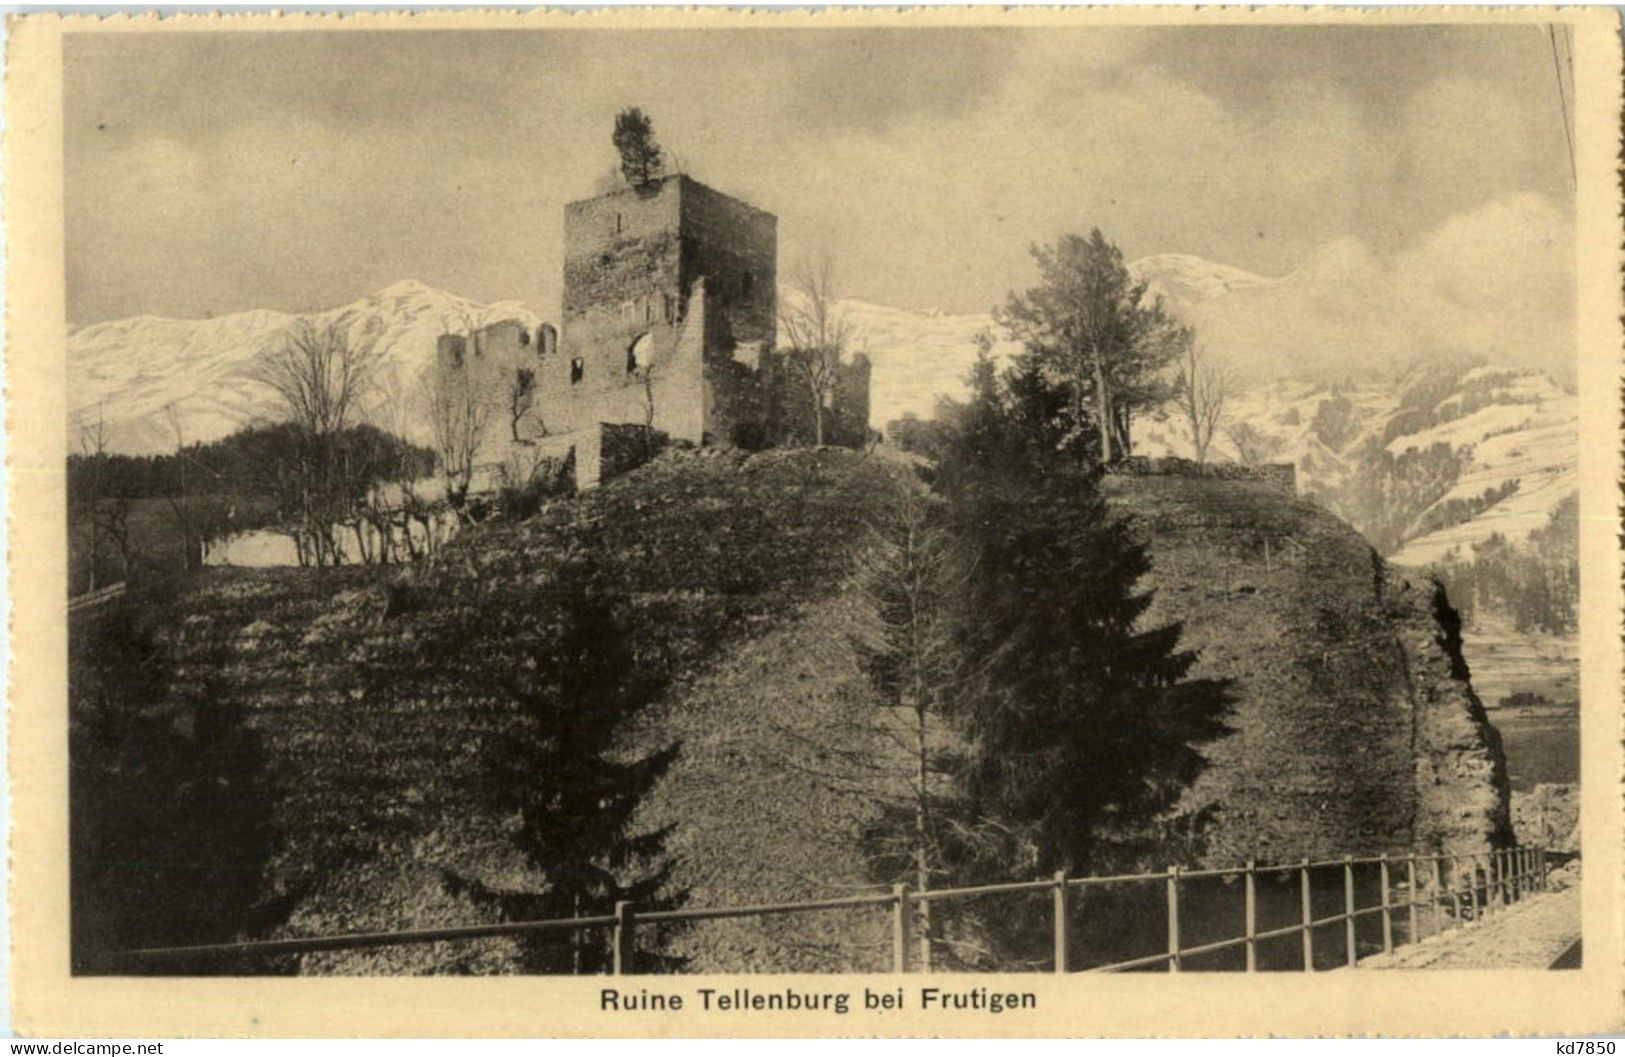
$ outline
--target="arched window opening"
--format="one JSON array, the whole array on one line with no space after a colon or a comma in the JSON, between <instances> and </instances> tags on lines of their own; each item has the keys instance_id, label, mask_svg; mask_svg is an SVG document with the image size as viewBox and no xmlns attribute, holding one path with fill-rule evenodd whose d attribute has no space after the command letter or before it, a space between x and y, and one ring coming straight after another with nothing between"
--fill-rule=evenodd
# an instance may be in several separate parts
<instances>
[{"instance_id":1,"label":"arched window opening","mask_svg":"<svg viewBox=\"0 0 1625 1057\"><path fill-rule=\"evenodd\" d=\"M629 375L640 369L649 365L652 348L652 336L646 332L630 343L627 349L626 370Z\"/></svg>"}]
</instances>

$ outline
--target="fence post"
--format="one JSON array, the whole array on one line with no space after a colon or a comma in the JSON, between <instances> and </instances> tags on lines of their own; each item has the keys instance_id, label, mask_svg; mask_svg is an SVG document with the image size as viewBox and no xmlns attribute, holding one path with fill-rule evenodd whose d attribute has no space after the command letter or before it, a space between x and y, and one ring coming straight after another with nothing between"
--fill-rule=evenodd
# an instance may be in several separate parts
<instances>
[{"instance_id":1,"label":"fence post","mask_svg":"<svg viewBox=\"0 0 1625 1057\"><path fill-rule=\"evenodd\" d=\"M1256 861L1250 858L1247 862L1244 883L1246 955L1246 972L1257 972Z\"/></svg>"},{"instance_id":2,"label":"fence post","mask_svg":"<svg viewBox=\"0 0 1625 1057\"><path fill-rule=\"evenodd\" d=\"M1381 894L1381 912L1383 949L1385 953L1391 953L1393 949L1392 916L1392 909L1390 897L1390 885L1391 881L1388 854L1384 851L1379 860Z\"/></svg>"},{"instance_id":3,"label":"fence post","mask_svg":"<svg viewBox=\"0 0 1625 1057\"><path fill-rule=\"evenodd\" d=\"M1521 902L1523 893L1523 867L1525 859L1523 847L1515 847L1509 851L1510 868L1510 886L1512 902Z\"/></svg>"},{"instance_id":4,"label":"fence post","mask_svg":"<svg viewBox=\"0 0 1625 1057\"><path fill-rule=\"evenodd\" d=\"M1058 869L1054 876L1053 908L1054 922L1054 971L1060 975L1069 972L1068 960L1070 927L1069 926L1069 896L1066 871Z\"/></svg>"},{"instance_id":5,"label":"fence post","mask_svg":"<svg viewBox=\"0 0 1625 1057\"><path fill-rule=\"evenodd\" d=\"M1471 855L1466 857L1469 863L1468 902L1472 918L1476 922L1482 918L1482 905L1478 892L1479 875L1482 857L1477 855Z\"/></svg>"},{"instance_id":6,"label":"fence post","mask_svg":"<svg viewBox=\"0 0 1625 1057\"><path fill-rule=\"evenodd\" d=\"M1309 860L1304 858L1300 867L1300 893L1302 928L1302 948L1304 971L1312 972L1314 968L1313 959L1313 938L1312 927L1313 915Z\"/></svg>"},{"instance_id":7,"label":"fence post","mask_svg":"<svg viewBox=\"0 0 1625 1057\"><path fill-rule=\"evenodd\" d=\"M901 883L893 885L893 972L905 974L908 970L908 949L910 945L910 910L908 900L908 885Z\"/></svg>"},{"instance_id":8,"label":"fence post","mask_svg":"<svg viewBox=\"0 0 1625 1057\"><path fill-rule=\"evenodd\" d=\"M1350 968L1355 967L1357 960L1355 907L1356 902L1352 855L1343 855L1344 877L1344 906L1346 953L1346 963Z\"/></svg>"},{"instance_id":9,"label":"fence post","mask_svg":"<svg viewBox=\"0 0 1625 1057\"><path fill-rule=\"evenodd\" d=\"M1415 943L1419 940L1418 899L1416 857L1413 853L1407 856L1407 886L1408 898L1407 903L1408 943Z\"/></svg>"},{"instance_id":10,"label":"fence post","mask_svg":"<svg viewBox=\"0 0 1625 1057\"><path fill-rule=\"evenodd\" d=\"M1171 865L1168 869L1167 892L1167 902L1168 920L1167 924L1169 961L1170 972L1177 972L1181 969L1179 952L1180 946L1179 917L1179 868Z\"/></svg>"},{"instance_id":11,"label":"fence post","mask_svg":"<svg viewBox=\"0 0 1625 1057\"><path fill-rule=\"evenodd\" d=\"M1431 898L1435 930L1435 935L1441 934L1445 931L1444 918L1444 902L1446 897L1443 880L1442 862L1442 856L1436 854L1430 857L1430 868L1434 887Z\"/></svg>"},{"instance_id":12,"label":"fence post","mask_svg":"<svg viewBox=\"0 0 1625 1057\"><path fill-rule=\"evenodd\" d=\"M614 906L615 921L613 935L612 962L612 975L625 975L631 971L634 951L634 933L635 927L632 903L628 901L617 901Z\"/></svg>"},{"instance_id":13,"label":"fence post","mask_svg":"<svg viewBox=\"0 0 1625 1057\"><path fill-rule=\"evenodd\" d=\"M1463 892L1460 887L1461 883L1461 873L1460 864L1462 856L1451 856L1451 878L1450 895L1454 920L1458 926L1465 920L1463 905Z\"/></svg>"}]
</instances>

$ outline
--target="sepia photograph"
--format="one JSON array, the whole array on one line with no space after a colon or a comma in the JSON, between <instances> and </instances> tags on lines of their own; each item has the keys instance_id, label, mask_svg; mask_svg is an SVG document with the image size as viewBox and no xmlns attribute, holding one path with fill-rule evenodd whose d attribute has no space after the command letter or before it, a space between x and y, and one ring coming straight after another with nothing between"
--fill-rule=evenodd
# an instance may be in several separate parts
<instances>
[{"instance_id":1,"label":"sepia photograph","mask_svg":"<svg viewBox=\"0 0 1625 1057\"><path fill-rule=\"evenodd\" d=\"M912 1015L1005 1016L1040 1009L1034 980L1232 974L1238 988L1338 972L1371 980L1534 969L1559 989L1598 956L1583 922L1594 842L1619 844L1617 817L1582 842L1582 717L1595 713L1618 750L1617 663L1582 700L1582 572L1600 600L1600 641L1618 648L1617 554L1586 562L1583 540L1618 536L1618 260L1586 265L1582 187L1614 200L1603 242L1618 251L1618 25L1530 9L1499 19L952 20L552 22L249 20L61 24L58 327L53 435L62 700L40 723L60 768L63 987L113 978L591 977L594 1016L704 1010L839 1014L875 994L839 983L848 974L913 974L886 987ZM1602 93L1582 75L1586 36L1610 41ZM1587 770L1604 812L1618 813L1618 770ZM1608 463L1582 518L1582 449ZM1607 435L1582 430L1586 392L1602 397ZM1585 321L1581 288L1601 284L1604 309Z\"/></svg>"}]
</instances>

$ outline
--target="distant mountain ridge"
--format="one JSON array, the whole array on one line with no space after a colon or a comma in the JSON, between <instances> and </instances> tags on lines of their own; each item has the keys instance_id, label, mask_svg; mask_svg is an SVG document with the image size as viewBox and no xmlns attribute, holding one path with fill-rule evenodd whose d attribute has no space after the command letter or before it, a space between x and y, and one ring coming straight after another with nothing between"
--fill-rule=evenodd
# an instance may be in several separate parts
<instances>
[{"instance_id":1,"label":"distant mountain ridge","mask_svg":"<svg viewBox=\"0 0 1625 1057\"><path fill-rule=\"evenodd\" d=\"M1359 524L1362 515L1338 500L1378 449L1398 454L1442 441L1467 453L1460 475L1434 506L1516 484L1516 490L1470 518L1409 537L1392 558L1421 566L1496 532L1518 537L1535 528L1576 485L1577 409L1573 395L1535 369L1424 365L1406 375L1339 386L1279 377L1243 385L1231 399L1228 420L1252 424L1274 451L1270 458L1295 464L1301 487ZM256 357L300 317L342 327L353 341L378 345L384 366L369 410L379 424L419 442L428 440L423 424L406 410L441 333L463 326L514 318L532 327L541 321L534 311L515 301L487 305L407 279L352 303L306 316L258 309L199 321L142 316L70 329L68 337L68 386L76 423L103 421L113 451L151 453L174 449L177 425L186 443L212 440L276 413L270 392L250 377ZM871 422L877 428L909 411L927 418L940 396L961 396L981 330L995 335L994 354L1003 359L1018 349L997 337L991 313L919 312L850 299L840 302L874 365ZM1233 296L1284 291L1305 280L1302 272L1271 278L1185 254L1156 254L1129 266L1178 314L1193 314ZM1148 454L1191 454L1178 420L1138 422L1135 444ZM1345 421L1333 436L1318 418L1328 401ZM1222 434L1214 446L1218 458L1236 458L1235 446Z\"/></svg>"},{"instance_id":2,"label":"distant mountain ridge","mask_svg":"<svg viewBox=\"0 0 1625 1057\"><path fill-rule=\"evenodd\" d=\"M385 365L378 400L398 400L408 393L430 361L438 335L468 318L488 323L513 318L534 325L541 320L531 308L514 301L485 304L406 279L346 305L305 315L257 309L197 320L140 316L69 328L67 340L68 389L74 423L89 424L101 417L112 449L129 454L149 454L174 449L177 418L186 443L213 440L274 413L269 392L249 378L256 357L294 322L305 317L321 324L338 323L354 341L379 344ZM911 311L853 300L843 302L876 366L872 421L877 427L909 410L929 415L937 393L957 395L975 354L974 335L994 328L991 313L953 314ZM1261 289L1281 282L1184 254L1160 254L1132 264L1176 310L1239 290ZM1000 355L1015 351L1009 343L995 343ZM780 295L793 300L796 292L786 287Z\"/></svg>"},{"instance_id":3,"label":"distant mountain ridge","mask_svg":"<svg viewBox=\"0 0 1625 1057\"><path fill-rule=\"evenodd\" d=\"M186 443L211 441L276 414L271 392L251 378L256 359L290 326L301 319L340 327L354 343L377 346L382 362L377 391L369 396L370 412L381 424L422 442L425 430L412 426L399 404L409 397L431 359L439 335L469 319L489 324L510 318L536 326L537 314L518 302L483 304L409 280L392 284L374 294L330 310L302 315L254 309L198 321L142 316L71 328L66 339L71 430L102 420L111 451L144 455L175 449L177 424ZM69 450L77 449L77 437L70 433Z\"/></svg>"},{"instance_id":4,"label":"distant mountain ridge","mask_svg":"<svg viewBox=\"0 0 1625 1057\"><path fill-rule=\"evenodd\" d=\"M1494 532L1518 540L1546 524L1552 511L1578 488L1578 409L1576 396L1536 369L1459 365L1452 370L1419 371L1397 381L1338 387L1286 379L1246 389L1233 396L1227 416L1231 423L1247 423L1263 436L1271 460L1295 464L1300 490L1316 497L1363 529L1375 518L1399 516L1399 547L1388 549L1390 562L1423 568L1455 549L1462 555ZM1407 520L1390 501L1386 509L1374 509L1358 486L1371 478L1373 460L1427 450L1442 443L1458 455L1459 469L1432 500L1419 504ZM1145 454L1192 455L1184 425L1170 417L1162 422L1144 420L1136 428L1136 447ZM1448 505L1483 501L1484 493L1509 492L1459 521L1443 516ZM1238 457L1234 442L1221 434L1210 457L1227 460ZM1333 432L1323 406L1347 421Z\"/></svg>"}]
</instances>

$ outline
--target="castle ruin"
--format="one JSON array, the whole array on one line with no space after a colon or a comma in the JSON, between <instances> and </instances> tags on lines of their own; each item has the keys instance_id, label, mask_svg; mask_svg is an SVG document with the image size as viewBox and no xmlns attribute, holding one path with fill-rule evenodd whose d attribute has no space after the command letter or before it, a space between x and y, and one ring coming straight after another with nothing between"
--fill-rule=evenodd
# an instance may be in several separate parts
<instances>
[{"instance_id":1,"label":"castle ruin","mask_svg":"<svg viewBox=\"0 0 1625 1057\"><path fill-rule=\"evenodd\" d=\"M775 342L777 311L777 217L677 173L650 183L571 203L565 207L562 332L544 324L535 334L511 320L441 339L437 354L453 368L464 368L476 358L509 381L523 378L527 399L492 426L488 447L521 446L532 459L573 457L577 487L590 487L615 468L602 465L606 434L637 426L651 436L695 445L752 448L810 441L815 434L811 395ZM870 363L860 353L843 362L824 412L828 442L856 446L868 438Z\"/></svg>"}]
</instances>

